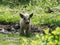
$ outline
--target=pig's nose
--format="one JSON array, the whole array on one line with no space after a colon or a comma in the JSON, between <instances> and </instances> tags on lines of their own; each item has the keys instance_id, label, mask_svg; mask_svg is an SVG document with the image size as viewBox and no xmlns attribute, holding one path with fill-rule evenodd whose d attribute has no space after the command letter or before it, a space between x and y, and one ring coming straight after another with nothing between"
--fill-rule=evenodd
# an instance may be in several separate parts
<instances>
[{"instance_id":1,"label":"pig's nose","mask_svg":"<svg viewBox=\"0 0 60 45\"><path fill-rule=\"evenodd\" d=\"M26 22L26 24L29 24L29 22Z\"/></svg>"}]
</instances>

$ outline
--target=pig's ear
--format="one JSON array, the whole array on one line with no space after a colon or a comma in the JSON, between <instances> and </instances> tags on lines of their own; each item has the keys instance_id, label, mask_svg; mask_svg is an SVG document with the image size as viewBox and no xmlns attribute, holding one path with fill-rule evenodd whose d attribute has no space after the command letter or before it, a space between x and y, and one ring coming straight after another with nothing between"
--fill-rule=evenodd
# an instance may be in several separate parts
<instances>
[{"instance_id":1,"label":"pig's ear","mask_svg":"<svg viewBox=\"0 0 60 45\"><path fill-rule=\"evenodd\" d=\"M33 15L33 14L32 12L30 15L30 19Z\"/></svg>"},{"instance_id":2,"label":"pig's ear","mask_svg":"<svg viewBox=\"0 0 60 45\"><path fill-rule=\"evenodd\" d=\"M20 12L20 17L23 18L25 16L21 13Z\"/></svg>"}]
</instances>

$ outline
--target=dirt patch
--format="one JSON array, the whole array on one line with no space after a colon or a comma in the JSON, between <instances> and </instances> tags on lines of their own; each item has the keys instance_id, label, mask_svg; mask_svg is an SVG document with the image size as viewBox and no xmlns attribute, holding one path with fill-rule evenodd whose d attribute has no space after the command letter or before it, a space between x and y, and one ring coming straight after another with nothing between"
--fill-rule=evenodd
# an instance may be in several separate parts
<instances>
[{"instance_id":1,"label":"dirt patch","mask_svg":"<svg viewBox=\"0 0 60 45\"><path fill-rule=\"evenodd\" d=\"M19 23L6 23L8 24L5 23L1 24L0 22L0 33L13 33L17 32L20 27L19 28Z\"/></svg>"},{"instance_id":2,"label":"dirt patch","mask_svg":"<svg viewBox=\"0 0 60 45\"><path fill-rule=\"evenodd\" d=\"M0 33L5 33L3 34L7 33L12 34L12 33L19 34L20 27L19 23L9 23L11 24L8 23L6 24L0 24ZM48 25L46 24L44 25L45 24L41 25L37 26L38 25L32 25L31 28L32 26L31 30L32 28L31 32L34 33L44 33L44 29L45 29L49 28L50 30L50 32L56 28L58 26L52 25Z\"/></svg>"}]
</instances>

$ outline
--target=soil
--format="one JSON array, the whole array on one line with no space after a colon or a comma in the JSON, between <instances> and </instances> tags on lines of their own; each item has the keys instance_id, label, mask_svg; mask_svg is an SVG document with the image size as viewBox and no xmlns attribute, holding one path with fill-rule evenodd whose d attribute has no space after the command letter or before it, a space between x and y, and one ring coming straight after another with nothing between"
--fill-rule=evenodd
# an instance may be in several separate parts
<instances>
[{"instance_id":1,"label":"soil","mask_svg":"<svg viewBox=\"0 0 60 45\"><path fill-rule=\"evenodd\" d=\"M5 33L3 34L7 33L12 34L12 33L16 34L14 33L19 34L19 30L20 28L19 23L8 23L4 24L6 23L2 24L0 22L0 33ZM50 34L52 31L53 30L58 26L53 25L43 24L38 26L36 25L32 25L32 26L31 30L32 28L31 32L34 33L44 33L44 29L45 29L49 28L50 30Z\"/></svg>"}]
</instances>

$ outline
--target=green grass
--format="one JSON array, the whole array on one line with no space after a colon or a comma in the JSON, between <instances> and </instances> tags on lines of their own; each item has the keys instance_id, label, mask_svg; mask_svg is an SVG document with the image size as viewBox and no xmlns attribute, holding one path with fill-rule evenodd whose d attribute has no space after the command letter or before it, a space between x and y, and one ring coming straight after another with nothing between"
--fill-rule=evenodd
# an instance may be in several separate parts
<instances>
[{"instance_id":1,"label":"green grass","mask_svg":"<svg viewBox=\"0 0 60 45\"><path fill-rule=\"evenodd\" d=\"M33 17L31 19L32 24L40 25L41 24L59 24L60 22L60 13L50 13L52 14L46 13L39 13L41 14L34 13ZM8 8L4 9L6 8L3 9L2 7L0 14L0 22L19 22L20 19L19 12L16 13L13 9ZM13 11L12 12L12 10L13 10Z\"/></svg>"},{"instance_id":2,"label":"green grass","mask_svg":"<svg viewBox=\"0 0 60 45\"><path fill-rule=\"evenodd\" d=\"M29 13L29 14L33 12L34 14L34 15L31 20L33 24L56 24L60 23L60 18L59 20L60 16L59 17L60 13L59 12L48 14L44 12L48 9L49 6L49 8L58 7L59 6L59 2L56 0L51 0L53 1L49 0L44 0L46 1L42 0L41 1L39 0L33 0L25 1L27 0L22 0L22 2L20 2L12 3L15 1L11 0L13 1L9 0L5 1L3 0L1 4L0 5L0 22L18 22L20 20L19 17L20 19L19 14L20 12ZM12 2L11 4L9 3ZM18 5L17 6L17 4L18 4ZM47 20L48 20L48 21L47 22Z\"/></svg>"},{"instance_id":3,"label":"green grass","mask_svg":"<svg viewBox=\"0 0 60 45\"><path fill-rule=\"evenodd\" d=\"M12 9L11 7L10 9L11 5L6 3L9 1L5 2L7 1L2 1L5 3L1 4L0 5L0 22L19 22L20 18L19 14L20 12L29 13L29 14L33 12L34 14L34 15L31 20L32 24L37 24L35 25L44 24L56 24L56 25L60 23L60 13L59 12L51 13L45 13L45 12L48 8L47 7L51 8L56 7L59 5L57 1L55 0L56 1L51 0L53 1L49 0L51 1L47 0L44 0L46 1L40 0L42 1L38 0L37 1L35 0L30 1L32 2L27 2L25 0L26 3L21 2L23 3L19 2L21 3L18 2L19 5L13 4L14 5ZM11 1L10 0L10 2L11 2ZM53 3L50 3L51 2ZM4 5L5 4L7 5ZM26 7L25 8L25 6L26 6Z\"/></svg>"},{"instance_id":4,"label":"green grass","mask_svg":"<svg viewBox=\"0 0 60 45\"><path fill-rule=\"evenodd\" d=\"M0 45L60 45L60 39L59 38L60 38L60 31L59 31L60 30L60 27L57 27L54 31L52 31L52 34L51 33L49 33L49 29L47 29L44 31L45 32L45 34L38 34L37 32L36 35L32 35L30 37L27 37L27 36L20 36L19 34L0 34ZM53 35L52 35L53 34Z\"/></svg>"}]
</instances>

